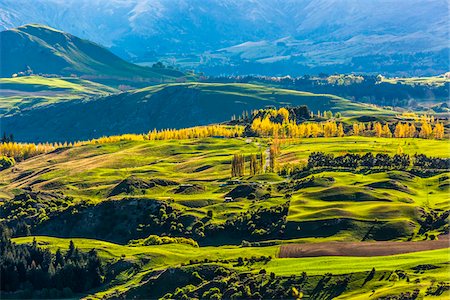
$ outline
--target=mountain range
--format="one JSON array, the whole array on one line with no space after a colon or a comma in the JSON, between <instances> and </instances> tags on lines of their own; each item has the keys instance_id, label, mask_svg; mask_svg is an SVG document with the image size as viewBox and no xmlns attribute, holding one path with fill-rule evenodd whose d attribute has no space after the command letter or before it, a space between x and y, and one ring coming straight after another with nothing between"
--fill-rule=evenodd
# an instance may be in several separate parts
<instances>
[{"instance_id":1,"label":"mountain range","mask_svg":"<svg viewBox=\"0 0 450 300\"><path fill-rule=\"evenodd\" d=\"M376 0L368 1L346 0L210 0L206 1L186 0L163 1L159 0L102 1L98 0L43 0L37 1L15 0L0 0L0 28L9 29L31 22L45 24L90 40L105 46L122 58L145 65L159 61L212 74L233 74L256 73L272 75L298 74L324 72L375 72L399 75L433 75L448 71L448 39L449 29L447 0Z\"/></svg>"}]
</instances>

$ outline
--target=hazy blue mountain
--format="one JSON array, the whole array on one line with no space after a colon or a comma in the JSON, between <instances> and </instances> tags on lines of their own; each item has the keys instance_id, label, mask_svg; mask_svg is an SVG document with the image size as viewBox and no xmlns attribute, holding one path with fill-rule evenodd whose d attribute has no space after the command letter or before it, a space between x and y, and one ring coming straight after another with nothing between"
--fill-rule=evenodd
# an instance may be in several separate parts
<instances>
[{"instance_id":1,"label":"hazy blue mountain","mask_svg":"<svg viewBox=\"0 0 450 300\"><path fill-rule=\"evenodd\" d=\"M349 0L210 0L203 1L191 0L129 0L41 0L37 1L17 0L0 0L0 27L10 28L32 22L46 24L104 45L123 58L142 63L151 63L160 60L213 73L283 73L359 71L406 74L429 74L440 73L448 69L448 4L446 0L373 0L369 1Z\"/></svg>"}]
</instances>

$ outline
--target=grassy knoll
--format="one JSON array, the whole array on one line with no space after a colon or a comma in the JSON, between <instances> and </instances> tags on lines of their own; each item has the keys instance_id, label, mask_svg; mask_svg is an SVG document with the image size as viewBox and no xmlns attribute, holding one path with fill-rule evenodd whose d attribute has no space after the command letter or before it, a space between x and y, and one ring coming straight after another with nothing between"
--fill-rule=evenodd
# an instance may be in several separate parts
<instances>
[{"instance_id":1,"label":"grassy knoll","mask_svg":"<svg viewBox=\"0 0 450 300\"><path fill-rule=\"evenodd\" d=\"M293 196L288 220L314 220L339 216L343 218L347 217L362 220L372 221L376 219L396 221L416 219L418 217L416 207L422 207L432 209L449 209L448 198L448 190L441 187L442 180L446 175L438 175L428 178L422 178L401 172L394 172L367 174L355 174L347 172L323 172L312 175L318 182L322 178L334 180L331 184L313 186L304 188Z\"/></svg>"},{"instance_id":2,"label":"grassy knoll","mask_svg":"<svg viewBox=\"0 0 450 300\"><path fill-rule=\"evenodd\" d=\"M273 105L277 106L284 105L307 105L313 111L329 109L336 112L338 111L346 115L379 114L383 114L390 113L385 110L372 106L363 104L355 103L338 96L327 94L321 94L269 87L262 85L235 83L184 83L180 84L170 84L150 87L138 90L132 93L140 93L144 92L151 93L156 93L166 89L186 89L198 91L203 107L208 107L208 102L211 106L209 99L214 98L214 108L224 102L229 103L230 101L250 105L256 102L262 101L260 107L267 105ZM230 111L230 115L237 112Z\"/></svg>"},{"instance_id":3,"label":"grassy knoll","mask_svg":"<svg viewBox=\"0 0 450 300\"><path fill-rule=\"evenodd\" d=\"M189 245L179 244L156 245L148 246L134 246L122 245L93 239L75 238L59 238L43 236L29 237L16 238L12 240L17 243L31 243L35 237L38 244L48 248L52 251L59 249L63 250L67 248L71 239L80 250L87 251L93 248L97 249L100 256L106 259L120 259L124 254L126 259L137 260L147 257L152 258L147 266L152 268L161 267L166 267L186 263L190 260L202 260L206 258L210 260L223 259L235 260L239 257L264 256L276 257L279 246L260 247L247 247L231 246L209 247L211 246L197 248Z\"/></svg>"},{"instance_id":4,"label":"grassy knoll","mask_svg":"<svg viewBox=\"0 0 450 300\"><path fill-rule=\"evenodd\" d=\"M17 110L47 104L70 100L96 96L106 95L119 92L116 89L97 83L86 80L71 77L49 78L38 76L23 76L25 77L7 78L0 78L0 112L5 113L9 111L11 113Z\"/></svg>"},{"instance_id":5,"label":"grassy knoll","mask_svg":"<svg viewBox=\"0 0 450 300\"><path fill-rule=\"evenodd\" d=\"M223 281L246 285L241 276L260 284L276 282L280 293L290 293L291 286L301 289L312 298L319 297L314 287L326 281L323 293L344 299L361 299L394 295L418 289L420 297L424 297L427 289L436 290L441 282L448 282L449 251L445 249L379 257L341 257L277 258L281 243L318 243L328 241L421 240L434 238L445 230L445 211L449 210L448 199L449 173L444 173L422 177L406 171L378 171L361 173L345 170L321 171L298 178L290 178L271 173L242 177L238 183L229 184L231 156L236 153L247 155L266 151L270 140L257 138L207 138L202 139L167 141L127 141L97 144L61 149L17 163L14 167L0 172L0 188L2 220L14 224L14 216L30 219L30 229L40 246L49 248L54 252L67 249L70 239L82 251L96 249L110 272L116 272L104 286L90 293L93 298L126 296L138 297L161 297L166 293L174 293L177 288L184 288L188 297L199 297L212 286L221 288ZM361 153L422 153L432 156L448 157L446 141L357 137L298 139L282 144L278 164L305 162L311 152L320 151L337 155L348 152ZM197 241L200 247L183 244L127 246L128 240L144 238L151 234L189 237ZM15 243L32 243L33 236L14 238ZM229 193L237 193L232 202L224 200ZM372 279L364 283L373 267L376 271ZM300 279L303 271L307 273L309 280ZM449 296L446 291L432 299ZM420 224L432 214L425 227ZM228 273L224 278L216 272ZM257 260L263 256L272 260Z\"/></svg>"}]
</instances>

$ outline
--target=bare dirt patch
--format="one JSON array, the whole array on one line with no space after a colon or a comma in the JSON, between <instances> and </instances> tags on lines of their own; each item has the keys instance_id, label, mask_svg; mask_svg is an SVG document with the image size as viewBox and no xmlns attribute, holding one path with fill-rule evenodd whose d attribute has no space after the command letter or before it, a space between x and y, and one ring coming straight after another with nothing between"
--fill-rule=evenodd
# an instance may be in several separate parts
<instances>
[{"instance_id":1,"label":"bare dirt patch","mask_svg":"<svg viewBox=\"0 0 450 300\"><path fill-rule=\"evenodd\" d=\"M292 244L282 245L280 249L279 258L286 258L314 257L323 256L357 256L362 257L383 256L438 249L449 248L450 244L449 235L444 236L440 236L438 240L433 240L410 242L381 241L373 242L330 242L316 243Z\"/></svg>"}]
</instances>

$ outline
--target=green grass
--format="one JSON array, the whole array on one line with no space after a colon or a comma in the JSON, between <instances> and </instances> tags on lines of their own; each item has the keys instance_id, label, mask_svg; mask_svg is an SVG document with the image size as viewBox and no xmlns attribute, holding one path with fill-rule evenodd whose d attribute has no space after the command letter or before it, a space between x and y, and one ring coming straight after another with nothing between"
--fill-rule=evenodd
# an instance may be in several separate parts
<instances>
[{"instance_id":1,"label":"green grass","mask_svg":"<svg viewBox=\"0 0 450 300\"><path fill-rule=\"evenodd\" d=\"M268 142L262 138L253 140L208 138L196 140L124 142L76 147L26 160L17 165L18 172L10 169L1 172L0 191L8 198L19 188L31 187L35 190L52 192L57 191L74 198L73 203L79 202L98 203L107 199L121 199L138 196L142 199L174 200L173 207L187 214L202 219L210 209L215 217L209 222L218 224L249 210L279 205L285 202L284 191L277 192L276 185L286 179L274 174L267 174L243 177L244 182L267 182L266 186L272 186L272 197L267 200L254 202L244 198L230 203L224 203L224 197L234 186L222 186L230 177L230 159L235 152L247 155L265 150ZM310 238L319 233L303 228L305 222L322 222L329 219L340 218L353 220L358 223L353 228L322 234L334 239L361 240L376 220L402 230L398 237L405 239L418 229L418 220L421 216L420 210L450 210L448 191L442 178L448 174L437 175L429 178L423 178L398 171L361 174L339 171L315 173L315 178L326 177L334 180L326 186L307 187L292 193L288 216L288 239ZM395 154L400 145L405 153L448 156L446 141L355 137L333 138L299 139L281 146L280 164L304 162L312 151L322 151L336 155L348 152L361 153L367 152ZM175 194L173 186L152 188L144 192L138 191L133 195L122 194L108 198L109 193L122 179L133 176L146 180L157 178L169 179L181 183L193 183L201 185L205 190L191 194ZM18 180L21 174L31 174ZM195 170L207 166L202 172ZM372 189L372 184L379 185Z\"/></svg>"},{"instance_id":2,"label":"green grass","mask_svg":"<svg viewBox=\"0 0 450 300\"><path fill-rule=\"evenodd\" d=\"M91 239L79 238L59 238L43 236L38 236L34 237L30 236L28 237L14 238L13 241L19 244L30 243L35 239L40 246L48 248L55 253L58 248L65 252L71 239L80 250L86 251L95 248L103 259L119 259L125 254L125 259L134 260L138 260L142 258L152 258L147 267L152 268L157 268L178 265L182 263L186 263L190 260L202 260L206 258L211 260L222 259L230 259L234 260L239 257L266 256L270 256L275 257L279 249L279 246L262 247L255 248L234 246L204 247L197 248L189 245L181 244L172 244L149 246L129 246Z\"/></svg>"},{"instance_id":3,"label":"green grass","mask_svg":"<svg viewBox=\"0 0 450 300\"><path fill-rule=\"evenodd\" d=\"M290 258L276 259L268 263L264 268L269 272L273 272L280 275L287 275L297 274L303 270L312 275L317 275L329 272L333 274L345 274L368 271L373 267L379 271L391 271L397 269L409 269L418 265L425 264L430 264L441 265L448 271L448 264L450 260L450 254L449 249L436 250L419 252L397 255L373 257L324 257L302 258Z\"/></svg>"},{"instance_id":4,"label":"green grass","mask_svg":"<svg viewBox=\"0 0 450 300\"><path fill-rule=\"evenodd\" d=\"M175 88L191 90L199 92L199 99L202 103L202 107L207 108L212 104L216 107L222 104L220 102L234 103L232 102L250 105L258 101L258 106L251 109L261 108L267 105L283 106L290 105L306 105L313 111L321 110L322 111L327 110L338 111L347 116L361 115L366 114L378 114L389 115L394 113L371 105L355 103L338 96L327 94L320 94L270 87L262 85L237 83L207 83L187 82L189 83L160 85L137 90L133 93L157 93L165 89ZM214 103L211 103L210 99L214 99ZM230 115L237 112L230 111Z\"/></svg>"},{"instance_id":5,"label":"green grass","mask_svg":"<svg viewBox=\"0 0 450 300\"><path fill-rule=\"evenodd\" d=\"M445 249L379 257L324 257L302 258L275 258L278 251L278 246L251 248L242 248L234 246L206 247L195 248L191 246L176 244L153 246L129 247L96 240L84 239L72 239L79 249L85 251L95 248L104 259L116 260L125 255L124 259L135 261L146 258L149 262L138 273L124 272L110 285L103 288L94 295L95 298L100 298L117 290L124 291L145 284L143 280L152 270L170 267L176 267L183 263L187 263L191 259L208 259L212 260L221 259L229 259L234 260L239 257L270 256L275 257L266 264L258 263L247 266L237 267L230 264L225 266L244 272L258 272L262 267L268 272L273 272L278 276L300 275L301 272L306 272L310 276L319 276L327 273L338 274L351 274L354 279L361 278L361 281L371 269L375 268L377 272L374 278L367 285L361 286L358 280L351 284L344 294L338 297L344 299L367 299L375 291L375 295L379 297L420 288L422 296L428 286L441 281L448 282L450 254L449 249ZM47 247L54 252L58 249L67 249L70 239L39 236L33 237L15 238L14 243L31 243L35 237L40 246ZM403 280L394 282L387 280L387 275L396 270L403 270L410 278L410 283ZM431 264L439 268L433 270L418 273L411 268L426 264ZM449 293L445 293L439 297L433 297L433 299L444 299ZM420 283L414 283L415 279L420 279Z\"/></svg>"},{"instance_id":6,"label":"green grass","mask_svg":"<svg viewBox=\"0 0 450 300\"><path fill-rule=\"evenodd\" d=\"M329 110L340 112L345 117L368 115L384 117L394 115L394 112L370 105L352 102L348 100L337 96L325 94L316 94L249 84L238 84L230 83L226 84L189 82L189 83L164 84L140 89L82 102L68 102L60 103L37 110L30 110L23 114L17 114L5 119L3 123L3 131L12 132L18 141L46 142L51 141L63 142L110 135L121 133L143 133L153 129L174 128L182 128L199 125L204 125L228 121L233 115L237 116L243 113L269 106L273 107L307 105L313 112ZM72 130L74 123L78 124L80 115L83 115L83 121L76 130ZM54 124L60 124L56 130Z\"/></svg>"},{"instance_id":7,"label":"green grass","mask_svg":"<svg viewBox=\"0 0 450 300\"><path fill-rule=\"evenodd\" d=\"M318 243L326 241L360 241L371 230L384 227L383 238L405 240L415 233L414 239L424 239L423 235L417 235L418 223L422 210L450 210L448 191L445 187L449 173L423 178L401 171L393 171L363 174L340 171L328 171L310 175L318 179L319 186L303 188L292 193L287 220L285 236L269 241L259 240L262 244L273 246L250 247L230 246L227 241L197 248L183 244L133 247L94 239L61 237L35 236L38 244L53 251L67 249L71 239L80 250L97 249L101 258L110 262L125 261L143 266L137 271L127 270L120 273L114 281L93 293L92 297L99 298L112 293L142 287L151 272L172 267L179 267L191 260L232 260L222 265L242 272L258 272L262 268L279 276L299 275L303 270L310 276L320 276L326 273L339 274L352 274L353 281L340 299L364 299L391 295L419 288L422 296L433 282L449 282L449 249L436 250L381 257L342 257L276 258L281 243ZM188 215L203 219L209 210L213 211L213 219L207 222L219 224L234 216L262 207L272 207L286 202L283 191L278 191L276 187L287 179L272 173L240 178L245 182L264 182L271 187L272 197L266 200L252 201L244 199L229 203L224 202L224 195L234 187L221 185L230 178L230 158L235 153L249 154L263 151L269 146L266 139L235 139L206 138L208 139L165 141L130 141L74 147L26 160L17 164L14 171L10 169L0 172L0 196L9 198L20 189L30 186L34 191L53 192L58 191L73 198L73 204L81 201L99 203L108 199L119 201L126 198L173 200L172 207ZM337 155L349 152L361 154L367 152L395 154L401 148L406 154L422 153L432 156L448 157L446 141L353 137L336 138L299 139L281 145L280 164L304 162L312 151L322 151ZM202 185L206 190L193 194L175 194L172 187L157 187L131 195L122 194L108 198L108 194L117 183L132 175L145 180L156 178L168 179L181 183L194 183ZM274 257L268 264L258 263L237 267L235 259L264 256ZM334 231L319 225L329 220L351 220L350 227ZM394 282L379 278L395 270L404 270L410 278L409 283L404 280ZM421 273L416 272L411 268L425 264L431 264L439 268ZM362 286L363 279L374 266L377 272L375 279ZM14 238L15 243L31 243L34 237ZM320 177L333 178L331 182ZM29 175L19 179L21 173ZM447 292L439 297L449 296Z\"/></svg>"},{"instance_id":8,"label":"green grass","mask_svg":"<svg viewBox=\"0 0 450 300\"><path fill-rule=\"evenodd\" d=\"M283 144L281 150L280 161L285 162L306 161L309 156L312 152L323 152L335 155L342 155L348 153L364 154L368 152L377 153L383 153L391 155L396 154L400 151L406 154L412 155L417 154L424 154L435 157L450 157L450 146L446 140L430 140L414 138L376 138L374 137L351 136L340 138L312 138L296 139L291 143Z\"/></svg>"},{"instance_id":9,"label":"green grass","mask_svg":"<svg viewBox=\"0 0 450 300\"><path fill-rule=\"evenodd\" d=\"M118 90L101 84L73 77L49 78L38 76L23 76L25 77L7 78L0 78L0 85L2 90L0 92L0 113L13 112L21 109L39 106L47 104L95 96L102 96L118 92Z\"/></svg>"}]
</instances>

